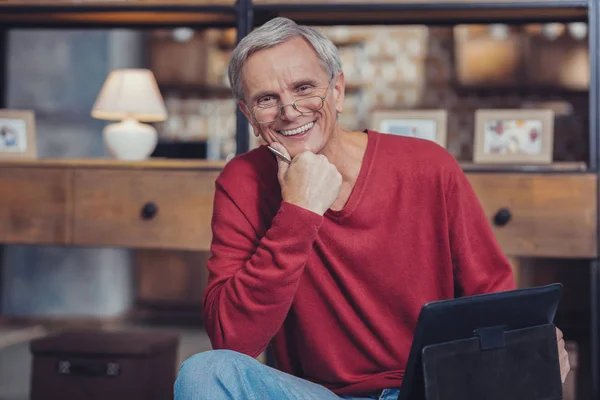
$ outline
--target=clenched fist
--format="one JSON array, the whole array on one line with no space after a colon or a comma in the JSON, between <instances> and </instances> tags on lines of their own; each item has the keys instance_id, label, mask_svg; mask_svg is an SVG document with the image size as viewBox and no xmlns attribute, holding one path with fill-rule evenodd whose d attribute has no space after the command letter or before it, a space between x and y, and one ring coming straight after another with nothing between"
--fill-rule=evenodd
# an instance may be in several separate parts
<instances>
[{"instance_id":1,"label":"clenched fist","mask_svg":"<svg viewBox=\"0 0 600 400\"><path fill-rule=\"evenodd\" d=\"M337 198L340 192L342 177L336 168L325 156L306 151L294 157L290 165L278 158L278 179L281 187L283 200L321 215L325 213ZM284 146L274 142L271 146L290 158L288 153Z\"/></svg>"}]
</instances>

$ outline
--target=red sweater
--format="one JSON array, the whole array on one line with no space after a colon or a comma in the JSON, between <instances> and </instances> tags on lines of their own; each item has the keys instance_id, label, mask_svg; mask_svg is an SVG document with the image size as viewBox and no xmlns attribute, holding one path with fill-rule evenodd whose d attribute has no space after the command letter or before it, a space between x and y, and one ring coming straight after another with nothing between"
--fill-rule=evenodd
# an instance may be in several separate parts
<instances>
[{"instance_id":1,"label":"red sweater","mask_svg":"<svg viewBox=\"0 0 600 400\"><path fill-rule=\"evenodd\" d=\"M204 298L204 315L206 328L214 349L230 349L256 357L272 342L279 369L326 386L338 394L357 394L400 385L421 306L429 301L515 288L512 270L496 241L476 196L454 157L441 147L429 141L368 131L368 143L361 170L346 207L340 211L329 210L322 216L282 201L274 156L263 146L235 158L228 163L217 180L214 204L212 256L208 262L209 282Z\"/></svg>"}]
</instances>

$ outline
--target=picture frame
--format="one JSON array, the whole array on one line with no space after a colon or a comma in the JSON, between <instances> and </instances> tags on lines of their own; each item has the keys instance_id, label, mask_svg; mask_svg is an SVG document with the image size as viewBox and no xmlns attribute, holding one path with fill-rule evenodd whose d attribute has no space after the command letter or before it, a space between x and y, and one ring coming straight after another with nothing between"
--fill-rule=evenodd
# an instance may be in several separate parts
<instances>
[{"instance_id":1,"label":"picture frame","mask_svg":"<svg viewBox=\"0 0 600 400\"><path fill-rule=\"evenodd\" d=\"M554 111L545 109L480 109L475 112L475 127L473 153L473 163L478 164L549 164L553 162L554 122Z\"/></svg>"},{"instance_id":2,"label":"picture frame","mask_svg":"<svg viewBox=\"0 0 600 400\"><path fill-rule=\"evenodd\" d=\"M371 119L371 127L379 132L389 134L394 134L402 136L407 136L430 140L445 148L447 140L447 114L446 110L436 109L438 110L376 110L372 112Z\"/></svg>"},{"instance_id":3,"label":"picture frame","mask_svg":"<svg viewBox=\"0 0 600 400\"><path fill-rule=\"evenodd\" d=\"M38 159L36 134L35 113L30 110L22 110L0 109L0 160Z\"/></svg>"}]
</instances>

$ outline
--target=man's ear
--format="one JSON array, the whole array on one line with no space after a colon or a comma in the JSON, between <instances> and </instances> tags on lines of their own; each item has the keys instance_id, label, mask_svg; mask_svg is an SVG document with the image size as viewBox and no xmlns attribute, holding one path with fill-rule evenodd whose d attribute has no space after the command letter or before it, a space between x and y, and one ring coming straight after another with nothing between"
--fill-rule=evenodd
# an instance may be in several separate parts
<instances>
[{"instance_id":1,"label":"man's ear","mask_svg":"<svg viewBox=\"0 0 600 400\"><path fill-rule=\"evenodd\" d=\"M260 128L254 119L252 114L243 100L238 100L238 106L249 122L252 125L254 134L258 138L260 133Z\"/></svg>"},{"instance_id":2,"label":"man's ear","mask_svg":"<svg viewBox=\"0 0 600 400\"><path fill-rule=\"evenodd\" d=\"M335 105L337 113L342 113L344 107L345 91L345 77L343 72L340 72L336 78L335 77L335 82L333 88L333 93L335 101Z\"/></svg>"}]
</instances>

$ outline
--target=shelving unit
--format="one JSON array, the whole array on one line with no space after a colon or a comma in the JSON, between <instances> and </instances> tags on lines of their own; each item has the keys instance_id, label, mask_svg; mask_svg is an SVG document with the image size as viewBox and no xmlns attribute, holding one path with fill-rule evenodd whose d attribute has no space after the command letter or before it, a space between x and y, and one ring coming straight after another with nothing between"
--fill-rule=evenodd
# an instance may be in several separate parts
<instances>
[{"instance_id":1,"label":"shelving unit","mask_svg":"<svg viewBox=\"0 0 600 400\"><path fill-rule=\"evenodd\" d=\"M594 181L595 209L593 215L595 226L595 246L584 259L589 260L591 301L590 316L592 399L600 399L600 259L598 255L598 244L600 220L599 172L600 154L600 11L599 0L545 0L449 1L409 0L369 2L348 1L321 2L296 0L288 3L265 0L239 0L235 2L190 0L164 1L86 1L82 2L62 1L7 1L0 4L0 53L6 57L6 31L15 28L48 28L53 29L84 28L124 28L145 29L187 27L195 29L236 27L238 40L248 34L253 28L276 16L289 17L302 24L323 26L344 25L416 25L449 26L461 24L485 24L494 23L515 24L557 22L588 22L590 66L590 86L588 92L582 91L576 95L589 96L589 149L586 163L563 164L545 168L523 166L499 167L465 164L464 169L479 183L484 182L482 175L492 176L501 180L504 172L508 180L533 182L548 175L574 175L578 181ZM241 154L249 149L248 123L242 113L237 110L236 153ZM6 78L6 67L4 61L0 65L0 107L5 104L4 97ZM579 194L579 201L590 195L587 188ZM488 91L499 90L491 87ZM218 97L220 89L215 92Z\"/></svg>"}]
</instances>

